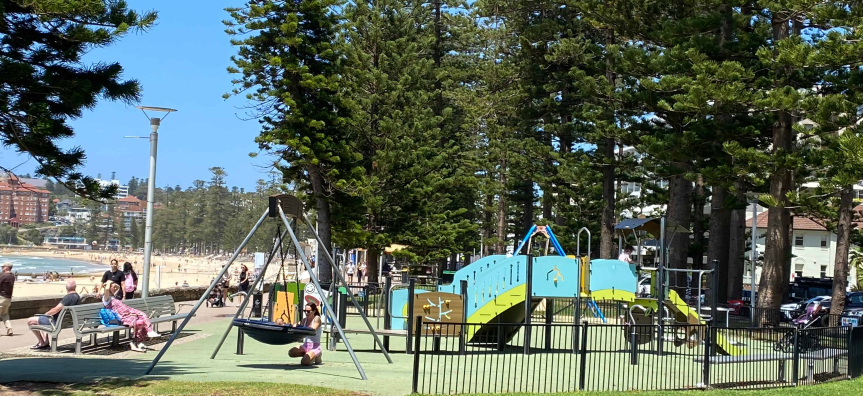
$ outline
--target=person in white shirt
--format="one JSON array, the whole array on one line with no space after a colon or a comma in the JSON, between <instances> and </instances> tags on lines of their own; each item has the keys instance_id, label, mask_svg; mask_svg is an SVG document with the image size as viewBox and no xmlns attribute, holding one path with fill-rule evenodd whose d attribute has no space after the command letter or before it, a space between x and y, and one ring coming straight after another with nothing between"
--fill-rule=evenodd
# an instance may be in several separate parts
<instances>
[{"instance_id":1,"label":"person in white shirt","mask_svg":"<svg viewBox=\"0 0 863 396\"><path fill-rule=\"evenodd\" d=\"M622 253L619 255L618 260L621 261L628 263L633 263L633 261L631 257L631 255L634 249L631 245L627 245L624 249Z\"/></svg>"},{"instance_id":2,"label":"person in white shirt","mask_svg":"<svg viewBox=\"0 0 863 396\"><path fill-rule=\"evenodd\" d=\"M346 267L346 272L348 279L348 283L353 283L353 279L355 270L355 265L351 262L350 261Z\"/></svg>"}]
</instances>

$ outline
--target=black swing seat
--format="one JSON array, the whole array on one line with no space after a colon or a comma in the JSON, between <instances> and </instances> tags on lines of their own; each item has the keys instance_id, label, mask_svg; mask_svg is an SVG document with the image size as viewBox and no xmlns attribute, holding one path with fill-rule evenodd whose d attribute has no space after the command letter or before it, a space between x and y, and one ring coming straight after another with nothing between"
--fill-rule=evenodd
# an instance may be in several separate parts
<instances>
[{"instance_id":1,"label":"black swing seat","mask_svg":"<svg viewBox=\"0 0 863 396\"><path fill-rule=\"evenodd\" d=\"M302 326L294 327L290 325L281 325L274 322L244 319L234 319L232 323L235 326L243 330L245 334L259 342L270 345L284 345L302 342L305 337L312 336L316 334L315 330L311 328Z\"/></svg>"}]
</instances>

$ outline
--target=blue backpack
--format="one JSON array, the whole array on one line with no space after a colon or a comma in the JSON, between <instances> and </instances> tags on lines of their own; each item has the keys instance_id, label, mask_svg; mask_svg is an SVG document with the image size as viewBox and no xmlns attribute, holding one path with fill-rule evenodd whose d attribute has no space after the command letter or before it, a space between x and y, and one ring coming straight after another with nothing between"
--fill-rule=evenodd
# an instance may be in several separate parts
<instances>
[{"instance_id":1,"label":"blue backpack","mask_svg":"<svg viewBox=\"0 0 863 396\"><path fill-rule=\"evenodd\" d=\"M120 326L122 323L119 316L115 311L106 308L100 309L100 320L101 324L107 327Z\"/></svg>"}]
</instances>

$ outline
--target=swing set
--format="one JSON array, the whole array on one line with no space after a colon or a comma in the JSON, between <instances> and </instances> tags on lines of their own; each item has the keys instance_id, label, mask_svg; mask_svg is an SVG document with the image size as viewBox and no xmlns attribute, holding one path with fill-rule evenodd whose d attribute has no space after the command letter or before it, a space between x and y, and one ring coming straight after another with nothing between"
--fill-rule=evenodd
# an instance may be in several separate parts
<instances>
[{"instance_id":1,"label":"swing set","mask_svg":"<svg viewBox=\"0 0 863 396\"><path fill-rule=\"evenodd\" d=\"M329 320L344 344L352 359L358 372L364 381L367 377L338 319L337 315L327 298L341 286L349 290L347 283L339 271L334 259L304 213L302 201L293 196L285 194L269 196L269 205L255 225L211 284L145 371L148 376L215 287L263 223L269 217L279 221L276 238L267 260L249 290L257 290L263 287L263 279L269 265L276 256L280 256L281 265L276 280L281 276L287 297L287 279L284 272L286 256L283 247L284 237L288 235L293 248L309 275L311 283L306 286L306 301L315 298L310 294L318 294L323 311L322 320ZM257 341L269 345L283 345L300 342L306 337L315 333L311 328L295 327L287 320L284 325L267 320L255 320L242 317L250 299L245 297L210 358L215 358L228 335L235 326ZM323 253L325 260L331 267L334 278L329 291L323 288L300 244L296 234L297 222L302 219L318 242L319 251ZM360 314L375 342L391 365L392 360L382 341L352 293L347 293L348 300L352 303ZM299 262L296 266L297 292L299 292ZM270 307L270 317L274 308ZM282 232L282 225L286 226Z\"/></svg>"}]
</instances>

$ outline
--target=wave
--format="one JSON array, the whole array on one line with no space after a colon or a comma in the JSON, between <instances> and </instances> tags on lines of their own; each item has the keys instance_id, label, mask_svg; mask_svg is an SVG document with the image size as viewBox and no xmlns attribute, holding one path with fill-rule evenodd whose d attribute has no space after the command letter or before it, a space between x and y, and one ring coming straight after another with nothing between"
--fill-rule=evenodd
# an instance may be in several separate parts
<instances>
[{"instance_id":1,"label":"wave","mask_svg":"<svg viewBox=\"0 0 863 396\"><path fill-rule=\"evenodd\" d=\"M28 259L35 260L43 260L43 258L41 257L27 257Z\"/></svg>"}]
</instances>

